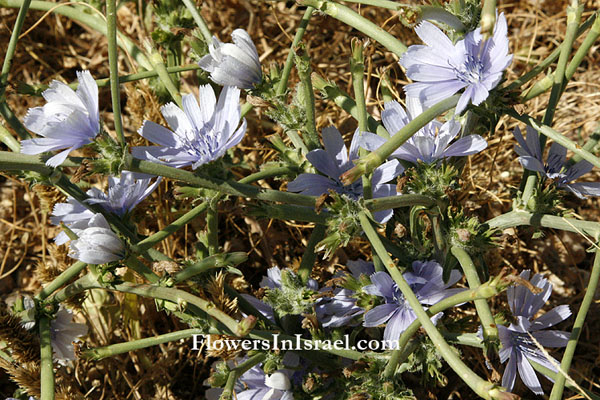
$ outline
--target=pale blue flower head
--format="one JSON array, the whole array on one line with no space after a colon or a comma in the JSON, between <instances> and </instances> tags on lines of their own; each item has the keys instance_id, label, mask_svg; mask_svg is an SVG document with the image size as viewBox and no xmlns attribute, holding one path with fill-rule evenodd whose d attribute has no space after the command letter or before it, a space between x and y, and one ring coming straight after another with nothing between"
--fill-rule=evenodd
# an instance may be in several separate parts
<instances>
[{"instance_id":1,"label":"pale blue flower head","mask_svg":"<svg viewBox=\"0 0 600 400\"><path fill-rule=\"evenodd\" d=\"M363 196L362 180L358 180L350 185L343 185L339 178L341 174L349 170L354 166L353 161L359 158L358 152L360 136L357 129L352 139L349 152L344 143L341 133L334 127L329 127L322 130L322 136L325 149L318 149L310 151L306 156L309 162L323 175L308 173L301 174L293 181L288 184L288 190L292 192L299 192L306 195L319 196L327 192L331 189L338 193L346 195L353 200L357 200ZM395 185L387 183L401 174L405 170L396 159L385 163L373 171L372 180L372 190L374 198L398 195ZM393 214L393 210L386 210L373 213L375 218L378 222L385 223Z\"/></svg>"},{"instance_id":2,"label":"pale blue flower head","mask_svg":"<svg viewBox=\"0 0 600 400\"><path fill-rule=\"evenodd\" d=\"M38 154L50 151L66 149L46 161L46 165L55 167L63 163L70 152L92 142L100 130L98 99L98 86L89 71L77 71L79 85L76 91L65 84L56 80L51 83L49 88L42 93L47 103L42 107L31 108L25 117L24 122L25 127L43 138L28 139L21 142L21 154Z\"/></svg>"},{"instance_id":3,"label":"pale blue flower head","mask_svg":"<svg viewBox=\"0 0 600 400\"><path fill-rule=\"evenodd\" d=\"M239 102L240 90L232 86L224 86L217 101L214 91L210 85L202 85L199 89L199 95L200 105L193 94L183 96L183 110L173 103L167 104L161 108L161 112L169 125L174 131L165 128L147 119L137 133L160 146L141 146L132 148L132 155L136 158L161 163L178 168L191 165L193 169L222 157L226 151L240 143L244 136L246 129L246 119L238 128L241 114L241 108Z\"/></svg>"},{"instance_id":4,"label":"pale blue flower head","mask_svg":"<svg viewBox=\"0 0 600 400\"><path fill-rule=\"evenodd\" d=\"M199 66L204 70L210 73L210 77L215 83L225 86L235 86L241 89L249 89L261 82L262 78L261 66L257 50L252 40L247 32L242 29L235 29L232 34L233 43L221 43L218 38L213 36L212 42L209 46L209 53L200 59Z\"/></svg>"},{"instance_id":5,"label":"pale blue flower head","mask_svg":"<svg viewBox=\"0 0 600 400\"><path fill-rule=\"evenodd\" d=\"M415 163L419 161L429 164L435 163L446 158L454 156L468 156L484 150L487 146L487 142L480 136L475 134L462 137L450 144L460 132L461 127L459 123L452 119L444 123L434 120L428 123L391 154L391 156L407 161ZM407 111L397 102L392 101L385 104L382 114L382 121L385 127L392 136L424 111L424 106L417 97L406 97ZM386 142L384 138L369 132L364 132L361 146L370 151L374 151Z\"/></svg>"},{"instance_id":6,"label":"pale blue flower head","mask_svg":"<svg viewBox=\"0 0 600 400\"><path fill-rule=\"evenodd\" d=\"M384 332L384 340L389 341L398 340L400 336L417 318L415 313L393 280L387 272L376 272L370 276L372 285L365 286L363 290L370 294L384 298L385 303L377 306L365 313L363 325L367 327L376 327L387 322ZM416 261L412 263L412 271L402 274L421 304L426 305L432 305L445 298L457 293L463 289L447 289L461 279L461 274L454 269L451 273L448 282L443 282L443 268L435 261L424 262ZM441 313L431 319L435 322L442 317Z\"/></svg>"},{"instance_id":7,"label":"pale blue flower head","mask_svg":"<svg viewBox=\"0 0 600 400\"><path fill-rule=\"evenodd\" d=\"M502 385L510 391L514 386L517 370L525 385L538 395L542 395L543 391L535 372L529 361L533 361L557 373L555 365L559 365L558 361L552 358L548 358L538 346L549 347L565 347L570 337L567 332L546 329L566 319L572 314L567 305L558 306L535 319L534 317L547 301L552 292L552 285L541 274L535 274L530 281L532 285L541 289L541 293L533 293L525 286L512 286L507 289L508 304L516 320L507 327L500 325L498 327L502 348L499 353L501 362L509 361L503 374ZM522 279L529 280L530 271L526 270L519 275Z\"/></svg>"},{"instance_id":8,"label":"pale blue flower head","mask_svg":"<svg viewBox=\"0 0 600 400\"><path fill-rule=\"evenodd\" d=\"M152 184L150 179L135 179L135 174L128 171L122 171L120 178L112 177L109 178L109 182L108 193L104 193L95 187L87 191L88 198L86 202L90 204L99 204L108 211L122 217L132 211L136 206L153 192L160 182L161 178L159 178ZM86 228L90 219L95 215L93 212L73 198L68 196L66 203L59 203L55 204L50 220L52 224L58 225L62 222L77 234L81 230ZM65 232L61 232L55 239L56 244L60 245L70 241Z\"/></svg>"},{"instance_id":9,"label":"pale blue flower head","mask_svg":"<svg viewBox=\"0 0 600 400\"><path fill-rule=\"evenodd\" d=\"M527 126L527 136L525 140L518 126L515 128L513 133L518 143L515 147L515 151L519 154L519 160L525 169L538 172L544 177L552 179L557 187L567 190L573 193L578 197L584 199L587 195L594 196L600 196L600 182L586 182L570 183L574 180L589 172L593 169L593 165L587 161L583 160L571 165L566 162L567 149L556 142L551 145L546 162L543 162L538 132L534 128Z\"/></svg>"},{"instance_id":10,"label":"pale blue flower head","mask_svg":"<svg viewBox=\"0 0 600 400\"><path fill-rule=\"evenodd\" d=\"M458 90L465 89L456 107L456 114L461 113L469 103L478 105L488 98L489 92L500 82L503 72L511 63L513 57L509 53L507 31L507 24L505 16L502 12L497 19L493 36L484 40L479 28L466 34L465 38L454 43L438 28L430 22L424 21L414 30L426 45L414 45L409 47L400 60L400 64L406 69L406 75L415 82L404 87L408 96L420 98L427 108L455 94Z\"/></svg>"},{"instance_id":11,"label":"pale blue flower head","mask_svg":"<svg viewBox=\"0 0 600 400\"><path fill-rule=\"evenodd\" d=\"M124 258L126 251L124 244L115 233L111 230L109 225L103 215L99 214L95 214L89 221L86 228L77 232L78 239L71 241L69 246L70 250L67 256L89 264L101 264L118 261Z\"/></svg>"}]
</instances>

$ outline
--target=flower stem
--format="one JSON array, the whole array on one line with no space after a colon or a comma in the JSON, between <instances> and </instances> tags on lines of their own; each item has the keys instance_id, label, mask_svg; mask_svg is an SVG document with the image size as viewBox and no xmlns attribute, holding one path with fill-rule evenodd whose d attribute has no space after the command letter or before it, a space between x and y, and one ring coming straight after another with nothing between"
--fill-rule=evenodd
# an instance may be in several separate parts
<instances>
[{"instance_id":1,"label":"flower stem","mask_svg":"<svg viewBox=\"0 0 600 400\"><path fill-rule=\"evenodd\" d=\"M302 88L306 118L306 123L304 129L306 136L304 139L308 151L321 148L316 127L315 110L315 100L311 78L311 73L310 59L304 50L295 56L295 61Z\"/></svg>"},{"instance_id":2,"label":"flower stem","mask_svg":"<svg viewBox=\"0 0 600 400\"><path fill-rule=\"evenodd\" d=\"M313 72L312 77L313 86L322 92L324 97L329 99L353 117L358 121L359 118L357 105L354 99L349 95L343 91L335 84L327 81L317 74ZM368 122L368 127L367 131L373 132L382 137L389 139L390 135L381 123L369 115L367 118Z\"/></svg>"},{"instance_id":3,"label":"flower stem","mask_svg":"<svg viewBox=\"0 0 600 400\"><path fill-rule=\"evenodd\" d=\"M499 342L498 330L488 303L486 299L479 299L474 301L478 316L481 321L483 329L483 334L486 342L486 346L489 350L498 348ZM454 245L451 249L452 254L457 258L462 268L470 288L475 289L481 286L481 282L475 266L469 254L463 249Z\"/></svg>"},{"instance_id":4,"label":"flower stem","mask_svg":"<svg viewBox=\"0 0 600 400\"><path fill-rule=\"evenodd\" d=\"M9 41L0 74L0 112L7 121L15 130L21 139L27 139L31 136L28 132L16 117L6 102L6 91L12 60L13 59L17 44L28 10L30 6L31 0L24 0L20 5L20 7Z\"/></svg>"},{"instance_id":5,"label":"flower stem","mask_svg":"<svg viewBox=\"0 0 600 400\"><path fill-rule=\"evenodd\" d=\"M326 229L326 225L316 225L313 230L303 254L301 262L297 272L301 280L305 285L310 277L310 276L317 257L315 249L317 244L325 237Z\"/></svg>"},{"instance_id":6,"label":"flower stem","mask_svg":"<svg viewBox=\"0 0 600 400\"><path fill-rule=\"evenodd\" d=\"M496 279L485 283L475 288L461 292L446 298L431 306L426 312L431 317L445 310L466 302L484 300L501 293L501 291L498 287ZM389 361L384 371L383 375L386 379L392 377L398 364L403 362L403 357L400 357L409 341L417 332L421 326L421 322L417 319L402 333L399 339L397 348L393 351ZM406 357L411 353L403 355Z\"/></svg>"},{"instance_id":7,"label":"flower stem","mask_svg":"<svg viewBox=\"0 0 600 400\"><path fill-rule=\"evenodd\" d=\"M135 255L130 255L125 262L126 266L131 269L146 279L151 283L157 283L161 278L157 275L148 267L140 261L139 261Z\"/></svg>"},{"instance_id":8,"label":"flower stem","mask_svg":"<svg viewBox=\"0 0 600 400\"><path fill-rule=\"evenodd\" d=\"M36 298L40 300L44 300L45 299L61 287L72 279L76 277L87 265L85 262L78 261L73 264L66 270L57 277L49 284L42 289L37 295Z\"/></svg>"},{"instance_id":9,"label":"flower stem","mask_svg":"<svg viewBox=\"0 0 600 400\"><path fill-rule=\"evenodd\" d=\"M550 400L558 400L563 398L564 387L566 379L565 374L568 374L578 341L581 335L587 314L593 301L600 278L600 251L596 250L594 261L587 288L572 329L571 334L562 359L560 368L563 373L558 373L550 396Z\"/></svg>"},{"instance_id":10,"label":"flower stem","mask_svg":"<svg viewBox=\"0 0 600 400\"><path fill-rule=\"evenodd\" d=\"M173 82L165 65L162 57L156 48L149 44L148 45L150 55L149 59L160 80L163 84L175 102L179 107L183 109L182 98L177 88Z\"/></svg>"},{"instance_id":11,"label":"flower stem","mask_svg":"<svg viewBox=\"0 0 600 400\"><path fill-rule=\"evenodd\" d=\"M397 149L429 122L445 112L456 106L460 96L456 94L452 97L442 100L413 119L401 129L392 135L390 139L376 150L368 155L357 160L354 167L340 176L340 180L346 185L350 184L363 175L370 173L379 166Z\"/></svg>"},{"instance_id":12,"label":"flower stem","mask_svg":"<svg viewBox=\"0 0 600 400\"><path fill-rule=\"evenodd\" d=\"M0 142L4 143L11 151L18 153L20 152L20 144L10 132L1 124L0 125Z\"/></svg>"},{"instance_id":13,"label":"flower stem","mask_svg":"<svg viewBox=\"0 0 600 400\"><path fill-rule=\"evenodd\" d=\"M55 386L53 364L53 353L51 341L51 332L50 319L46 316L42 316L39 320L40 344L40 369L41 395L40 400L54 400L55 396Z\"/></svg>"},{"instance_id":14,"label":"flower stem","mask_svg":"<svg viewBox=\"0 0 600 400\"><path fill-rule=\"evenodd\" d=\"M311 17L314 10L314 7L307 7L303 16L297 29L285 63L282 72L280 80L276 89L276 94L281 95L285 93L292 68L294 61L295 52L294 50L300 43L308 26Z\"/></svg>"},{"instance_id":15,"label":"flower stem","mask_svg":"<svg viewBox=\"0 0 600 400\"><path fill-rule=\"evenodd\" d=\"M458 354L445 340L435 326L405 279L385 249L370 221L368 217L364 212L360 212L359 217L362 227L367 237L381 259L384 265L413 310L438 351L448 364L457 374L476 394L485 399L491 399L500 398L503 392L492 383L481 378L462 361Z\"/></svg>"},{"instance_id":16,"label":"flower stem","mask_svg":"<svg viewBox=\"0 0 600 400\"><path fill-rule=\"evenodd\" d=\"M399 57L407 50L407 47L393 36L372 22L345 6L325 0L299 0L299 3L305 6L310 6L354 28L368 36L388 49Z\"/></svg>"},{"instance_id":17,"label":"flower stem","mask_svg":"<svg viewBox=\"0 0 600 400\"><path fill-rule=\"evenodd\" d=\"M120 100L120 93L118 69L117 33L116 12L116 0L106 0L107 27L108 52L110 75L110 84L112 105L114 120L114 127L119 141L122 147L126 146L122 123Z\"/></svg>"},{"instance_id":18,"label":"flower stem","mask_svg":"<svg viewBox=\"0 0 600 400\"><path fill-rule=\"evenodd\" d=\"M224 387L224 390L219 399L232 399L234 395L234 387L236 382L240 376L253 367L258 364L262 362L266 359L266 353L258 353L249 358L230 371L227 381Z\"/></svg>"},{"instance_id":19,"label":"flower stem","mask_svg":"<svg viewBox=\"0 0 600 400\"><path fill-rule=\"evenodd\" d=\"M82 351L81 358L98 361L108 357L112 357L121 354L165 343L188 338L194 335L205 333L199 329L187 329L160 335L153 337L130 341L122 343L114 344L102 347L89 349Z\"/></svg>"},{"instance_id":20,"label":"flower stem","mask_svg":"<svg viewBox=\"0 0 600 400\"><path fill-rule=\"evenodd\" d=\"M212 42L212 35L210 31L206 22L201 15L195 5L191 0L182 0L187 9L188 9L200 31L206 43L209 44Z\"/></svg>"},{"instance_id":21,"label":"flower stem","mask_svg":"<svg viewBox=\"0 0 600 400\"><path fill-rule=\"evenodd\" d=\"M510 227L525 226L543 227L567 231L589 236L593 244L600 239L600 223L550 215L538 214L531 213L523 210L514 210L487 221L489 228L502 230Z\"/></svg>"},{"instance_id":22,"label":"flower stem","mask_svg":"<svg viewBox=\"0 0 600 400\"><path fill-rule=\"evenodd\" d=\"M192 277L202 273L210 269L237 265L247 260L247 255L242 252L235 252L231 253L223 253L210 256L192 265L188 266L173 276L173 280L174 284L180 283Z\"/></svg>"},{"instance_id":23,"label":"flower stem","mask_svg":"<svg viewBox=\"0 0 600 400\"><path fill-rule=\"evenodd\" d=\"M219 249L218 230L218 218L217 201L214 205L210 202L207 210L206 219L207 240L208 246L208 254L213 255L217 253Z\"/></svg>"},{"instance_id":24,"label":"flower stem","mask_svg":"<svg viewBox=\"0 0 600 400\"><path fill-rule=\"evenodd\" d=\"M485 41L493 35L494 28L496 20L496 0L485 0L482 8L481 15L480 23L481 27L481 33Z\"/></svg>"}]
</instances>

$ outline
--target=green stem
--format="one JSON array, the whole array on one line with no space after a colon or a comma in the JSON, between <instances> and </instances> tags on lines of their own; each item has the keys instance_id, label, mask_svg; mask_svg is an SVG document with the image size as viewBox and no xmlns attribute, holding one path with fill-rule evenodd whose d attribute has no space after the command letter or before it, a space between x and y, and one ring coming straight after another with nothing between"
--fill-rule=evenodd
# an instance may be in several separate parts
<instances>
[{"instance_id":1,"label":"green stem","mask_svg":"<svg viewBox=\"0 0 600 400\"><path fill-rule=\"evenodd\" d=\"M119 141L122 147L126 147L126 143L123 130L120 103L120 90L118 78L118 62L117 39L116 6L116 0L107 0L106 3L107 27L108 53L110 74L110 84L112 104L114 119L114 126Z\"/></svg>"},{"instance_id":2,"label":"green stem","mask_svg":"<svg viewBox=\"0 0 600 400\"><path fill-rule=\"evenodd\" d=\"M568 381L567 381L564 386L575 392L580 394L584 397L588 396L591 400L600 400L600 396L590 391L575 385ZM546 376L556 382L556 378L559 374L542 365L535 362L527 358L532 367L538 372Z\"/></svg>"},{"instance_id":3,"label":"green stem","mask_svg":"<svg viewBox=\"0 0 600 400\"><path fill-rule=\"evenodd\" d=\"M310 6L354 28L368 36L388 49L399 57L407 50L407 47L393 36L372 22L345 6L325 0L299 0L299 3L305 6Z\"/></svg>"},{"instance_id":4,"label":"green stem","mask_svg":"<svg viewBox=\"0 0 600 400\"><path fill-rule=\"evenodd\" d=\"M207 45L212 43L212 35L210 31L206 22L201 15L195 5L191 0L182 0L187 9L188 9L200 31Z\"/></svg>"},{"instance_id":5,"label":"green stem","mask_svg":"<svg viewBox=\"0 0 600 400\"><path fill-rule=\"evenodd\" d=\"M308 26L311 17L314 10L314 8L309 6L305 11L305 12L296 31L292 44L282 71L281 77L276 89L276 95L281 95L285 93L287 86L289 78L294 62L295 52L294 50L300 43Z\"/></svg>"},{"instance_id":6,"label":"green stem","mask_svg":"<svg viewBox=\"0 0 600 400\"><path fill-rule=\"evenodd\" d=\"M207 240L208 244L208 254L213 255L217 253L219 249L218 229L218 217L217 202L214 204L210 204L207 210L206 219Z\"/></svg>"},{"instance_id":7,"label":"green stem","mask_svg":"<svg viewBox=\"0 0 600 400\"><path fill-rule=\"evenodd\" d=\"M306 207L281 204L272 204L260 203L256 205L250 205L246 207L248 215L260 218L265 218L309 222L321 225L325 225L330 214L327 212L322 212L318 214L312 209Z\"/></svg>"},{"instance_id":8,"label":"green stem","mask_svg":"<svg viewBox=\"0 0 600 400\"><path fill-rule=\"evenodd\" d=\"M13 127L21 139L28 139L30 136L28 132L16 117L6 102L6 88L8 84L8 80L12 61L16 48L17 44L28 10L30 6L31 0L25 0L20 4L20 8L13 28L11 34L0 74L0 105L1 103L0 111L9 124Z\"/></svg>"},{"instance_id":9,"label":"green stem","mask_svg":"<svg viewBox=\"0 0 600 400\"><path fill-rule=\"evenodd\" d=\"M143 263L137 259L136 255L130 255L125 262L126 266L131 269L152 283L157 283L161 278L157 275L148 267Z\"/></svg>"},{"instance_id":10,"label":"green stem","mask_svg":"<svg viewBox=\"0 0 600 400\"><path fill-rule=\"evenodd\" d=\"M445 310L466 302L484 300L501 293L501 289L499 289L497 280L485 283L475 288L461 292L446 298L431 306L426 312L431 317ZM403 354L405 357L400 357L404 352L405 348L409 341L417 332L421 326L421 321L415 320L401 335L398 341L398 345L392 354L383 374L386 379L392 377L398 364L404 360L410 354Z\"/></svg>"},{"instance_id":11,"label":"green stem","mask_svg":"<svg viewBox=\"0 0 600 400\"><path fill-rule=\"evenodd\" d=\"M304 131L306 134L305 141L308 151L320 148L319 138L316 127L315 106L315 100L311 78L311 73L310 59L306 52L301 52L301 54L295 56L295 61L301 84L304 102L304 106L306 118L306 123L304 127Z\"/></svg>"},{"instance_id":12,"label":"green stem","mask_svg":"<svg viewBox=\"0 0 600 400\"><path fill-rule=\"evenodd\" d=\"M314 72L312 78L313 86L317 89L321 91L324 97L331 100L358 121L358 108L354 99L349 95L343 91L335 84L327 81ZM382 124L369 115L368 118L368 127L367 131L376 133L378 135L389 140L390 135Z\"/></svg>"},{"instance_id":13,"label":"green stem","mask_svg":"<svg viewBox=\"0 0 600 400\"><path fill-rule=\"evenodd\" d=\"M179 107L183 108L182 98L177 87L175 85L163 61L163 59L159 52L153 46L150 50L150 55L149 59L160 80L170 94L172 98Z\"/></svg>"},{"instance_id":14,"label":"green stem","mask_svg":"<svg viewBox=\"0 0 600 400\"><path fill-rule=\"evenodd\" d=\"M499 344L498 330L492 313L486 299L479 299L474 302L478 316L482 324L484 337L490 349L492 348L496 349ZM454 246L450 249L452 253L460 263L470 288L475 289L481 286L481 282L476 268L469 254L462 248Z\"/></svg>"},{"instance_id":15,"label":"green stem","mask_svg":"<svg viewBox=\"0 0 600 400\"><path fill-rule=\"evenodd\" d=\"M40 344L40 369L41 395L40 400L54 400L55 396L55 386L53 364L53 353L51 341L51 332L50 319L46 316L42 316L39 320Z\"/></svg>"},{"instance_id":16,"label":"green stem","mask_svg":"<svg viewBox=\"0 0 600 400\"><path fill-rule=\"evenodd\" d=\"M122 343L114 344L102 347L89 349L82 351L81 357L85 359L98 361L108 357L112 357L121 354L149 347L160 345L160 344L188 338L195 335L199 335L204 333L204 331L199 329L187 329L160 335L153 337L130 341Z\"/></svg>"},{"instance_id":17,"label":"green stem","mask_svg":"<svg viewBox=\"0 0 600 400\"><path fill-rule=\"evenodd\" d=\"M504 393L494 384L481 378L462 361L458 354L445 340L435 326L405 279L385 249L370 221L367 215L363 211L359 215L361 225L368 239L381 259L387 270L411 307L438 351L448 364L457 374L476 394L485 399L495 399L500 398Z\"/></svg>"},{"instance_id":18,"label":"green stem","mask_svg":"<svg viewBox=\"0 0 600 400\"><path fill-rule=\"evenodd\" d=\"M600 123L593 133L588 137L587 141L583 147L582 147L584 151L592 152L600 140ZM566 162L570 165L573 165L582 160L582 156L575 154Z\"/></svg>"},{"instance_id":19,"label":"green stem","mask_svg":"<svg viewBox=\"0 0 600 400\"><path fill-rule=\"evenodd\" d=\"M262 362L266 359L266 353L258 353L249 358L230 371L224 390L219 399L225 399L229 400L234 398L234 387L239 377L254 366Z\"/></svg>"},{"instance_id":20,"label":"green stem","mask_svg":"<svg viewBox=\"0 0 600 400\"><path fill-rule=\"evenodd\" d=\"M503 90L510 91L516 90L548 68L560 55L565 43L561 43L554 51L536 66L519 78L507 85ZM599 13L595 13L581 25L577 31L576 36L578 37L584 33L597 19Z\"/></svg>"},{"instance_id":21,"label":"green stem","mask_svg":"<svg viewBox=\"0 0 600 400\"><path fill-rule=\"evenodd\" d=\"M376 150L368 155L357 160L354 167L340 176L340 180L346 185L350 184L356 180L362 175L370 173L379 166L396 150L424 126L435 118L454 107L455 107L460 97L458 94L441 101L425 111L412 120L396 133L394 133L390 139Z\"/></svg>"},{"instance_id":22,"label":"green stem","mask_svg":"<svg viewBox=\"0 0 600 400\"><path fill-rule=\"evenodd\" d=\"M565 374L568 374L571 364L579 339L581 335L587 314L593 301L600 278L600 251L596 250L594 261L587 288L572 329L571 334L562 359L560 368L563 373L558 373L550 396L550 400L558 400L563 398L563 392L566 379Z\"/></svg>"},{"instance_id":23,"label":"green stem","mask_svg":"<svg viewBox=\"0 0 600 400\"><path fill-rule=\"evenodd\" d=\"M41 290L36 297L37 299L42 300L46 299L49 296L65 284L77 276L87 265L85 262L78 261L73 264L66 270L63 272L50 283Z\"/></svg>"},{"instance_id":24,"label":"green stem","mask_svg":"<svg viewBox=\"0 0 600 400\"><path fill-rule=\"evenodd\" d=\"M481 15L480 23L481 27L481 32L485 40L486 40L493 35L496 19L496 0L485 0L482 8Z\"/></svg>"},{"instance_id":25,"label":"green stem","mask_svg":"<svg viewBox=\"0 0 600 400\"><path fill-rule=\"evenodd\" d=\"M507 114L524 123L532 127L545 136L546 136L567 149L572 151L575 154L597 167L600 167L600 159L588 151L583 149L577 144L555 130L532 117L526 114L520 115L513 110L508 110Z\"/></svg>"},{"instance_id":26,"label":"green stem","mask_svg":"<svg viewBox=\"0 0 600 400\"><path fill-rule=\"evenodd\" d=\"M586 235L590 237L591 243L594 243L600 240L600 223L589 221L583 221L571 218L540 214L535 214L521 210L514 210L487 221L487 225L491 228L501 230L511 227L524 226L544 227L577 233L581 235Z\"/></svg>"},{"instance_id":27,"label":"green stem","mask_svg":"<svg viewBox=\"0 0 600 400\"><path fill-rule=\"evenodd\" d=\"M192 277L207 271L211 269L237 265L247 260L247 255L242 252L235 252L231 253L225 253L212 255L192 265L186 267L173 276L173 283L175 284L183 282Z\"/></svg>"},{"instance_id":28,"label":"green stem","mask_svg":"<svg viewBox=\"0 0 600 400\"><path fill-rule=\"evenodd\" d=\"M1 124L0 125L0 141L6 145L11 151L18 153L20 152L20 144L10 132Z\"/></svg>"},{"instance_id":29,"label":"green stem","mask_svg":"<svg viewBox=\"0 0 600 400\"><path fill-rule=\"evenodd\" d=\"M312 272L313 267L315 263L317 256L315 249L317 244L325 237L326 229L327 227L324 225L316 225L313 230L310 237L307 245L304 251L300 265L298 269L298 275L304 284L306 284Z\"/></svg>"}]
</instances>

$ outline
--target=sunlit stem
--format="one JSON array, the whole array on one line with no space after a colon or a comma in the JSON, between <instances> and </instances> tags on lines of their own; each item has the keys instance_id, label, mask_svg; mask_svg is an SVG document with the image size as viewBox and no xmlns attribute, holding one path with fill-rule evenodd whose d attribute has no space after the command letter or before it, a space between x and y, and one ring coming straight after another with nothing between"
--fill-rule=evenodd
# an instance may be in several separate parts
<instances>
[{"instance_id":1,"label":"sunlit stem","mask_svg":"<svg viewBox=\"0 0 600 400\"><path fill-rule=\"evenodd\" d=\"M20 144L14 137L4 126L0 124L0 142L4 143L8 148L14 152L20 152Z\"/></svg>"},{"instance_id":2,"label":"sunlit stem","mask_svg":"<svg viewBox=\"0 0 600 400\"><path fill-rule=\"evenodd\" d=\"M206 43L209 44L212 42L212 35L210 31L206 22L201 15L195 5L191 0L182 0L184 4L192 16L202 35Z\"/></svg>"},{"instance_id":3,"label":"sunlit stem","mask_svg":"<svg viewBox=\"0 0 600 400\"><path fill-rule=\"evenodd\" d=\"M53 352L51 342L51 332L50 319L46 316L42 316L39 320L40 344L40 369L41 395L40 400L54 400L55 396L55 386L53 366Z\"/></svg>"},{"instance_id":4,"label":"sunlit stem","mask_svg":"<svg viewBox=\"0 0 600 400\"><path fill-rule=\"evenodd\" d=\"M182 98L169 73L166 66L163 61L162 57L156 48L154 48L148 41L147 45L150 55L149 59L160 80L163 84L177 105L181 108L183 108Z\"/></svg>"},{"instance_id":5,"label":"sunlit stem","mask_svg":"<svg viewBox=\"0 0 600 400\"><path fill-rule=\"evenodd\" d=\"M276 94L281 95L285 93L292 68L294 63L295 49L300 43L308 26L311 17L314 10L314 8L309 6L306 9L297 29L285 63L282 71L280 80L276 89Z\"/></svg>"},{"instance_id":6,"label":"sunlit stem","mask_svg":"<svg viewBox=\"0 0 600 400\"><path fill-rule=\"evenodd\" d=\"M304 106L306 118L306 124L304 130L306 134L303 140L306 144L308 151L320 148L320 144L316 126L315 105L315 99L311 79L311 73L310 59L305 51L300 50L295 58L296 66L300 79L304 102Z\"/></svg>"},{"instance_id":7,"label":"sunlit stem","mask_svg":"<svg viewBox=\"0 0 600 400\"><path fill-rule=\"evenodd\" d=\"M220 399L232 399L234 394L234 388L235 384L239 377L254 366L262 362L266 359L266 353L259 353L250 357L246 360L230 371L223 393L221 395Z\"/></svg>"},{"instance_id":8,"label":"sunlit stem","mask_svg":"<svg viewBox=\"0 0 600 400\"><path fill-rule=\"evenodd\" d=\"M122 147L126 146L122 123L120 100L120 93L118 67L117 34L116 11L116 0L106 0L107 27L108 51L110 77L110 84L112 105L114 120L114 125L117 137Z\"/></svg>"},{"instance_id":9,"label":"sunlit stem","mask_svg":"<svg viewBox=\"0 0 600 400\"><path fill-rule=\"evenodd\" d=\"M66 270L63 272L50 283L41 290L36 297L38 299L43 300L74 278L78 276L79 274L87 265L85 262L78 261L73 264Z\"/></svg>"},{"instance_id":10,"label":"sunlit stem","mask_svg":"<svg viewBox=\"0 0 600 400\"><path fill-rule=\"evenodd\" d=\"M494 28L496 20L496 0L485 0L481 13L480 26L481 24L481 33L483 37L485 41L493 35Z\"/></svg>"}]
</instances>

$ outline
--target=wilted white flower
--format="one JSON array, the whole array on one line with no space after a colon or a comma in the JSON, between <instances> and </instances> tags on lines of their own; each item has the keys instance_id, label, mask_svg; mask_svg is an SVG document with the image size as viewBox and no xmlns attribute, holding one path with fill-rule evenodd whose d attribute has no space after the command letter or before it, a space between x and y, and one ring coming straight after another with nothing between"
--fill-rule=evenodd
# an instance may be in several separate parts
<instances>
[{"instance_id":1,"label":"wilted white flower","mask_svg":"<svg viewBox=\"0 0 600 400\"><path fill-rule=\"evenodd\" d=\"M79 86L76 92L64 83L55 80L51 83L49 89L41 93L48 103L42 107L37 107L29 109L24 121L26 128L43 137L21 141L21 154L39 154L44 152L67 149L45 161L48 166L56 167L64 162L70 152L92 142L100 130L98 102L98 86L89 71L77 71Z\"/></svg>"},{"instance_id":2,"label":"wilted white flower","mask_svg":"<svg viewBox=\"0 0 600 400\"><path fill-rule=\"evenodd\" d=\"M211 73L210 77L214 82L224 86L235 86L242 89L249 89L261 82L262 78L261 66L258 53L254 44L248 33L242 29L235 29L232 34L233 43L223 43L217 38L213 36L213 40L209 47L209 53L200 59L199 66L206 71Z\"/></svg>"},{"instance_id":3,"label":"wilted white flower","mask_svg":"<svg viewBox=\"0 0 600 400\"><path fill-rule=\"evenodd\" d=\"M71 241L68 256L89 264L102 264L120 260L124 257L126 252L124 244L112 230L102 214L96 214L90 219L87 227L77 233L79 239Z\"/></svg>"}]
</instances>

